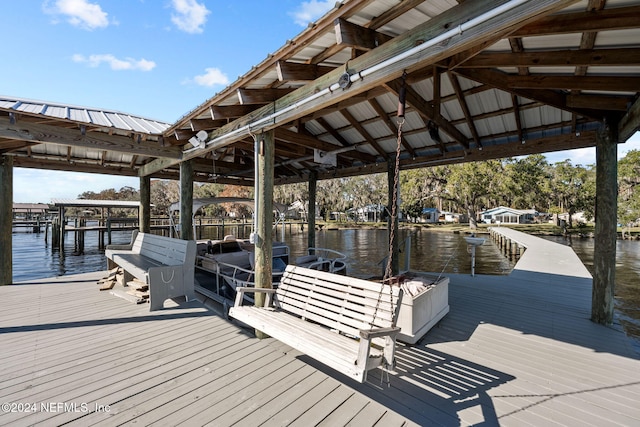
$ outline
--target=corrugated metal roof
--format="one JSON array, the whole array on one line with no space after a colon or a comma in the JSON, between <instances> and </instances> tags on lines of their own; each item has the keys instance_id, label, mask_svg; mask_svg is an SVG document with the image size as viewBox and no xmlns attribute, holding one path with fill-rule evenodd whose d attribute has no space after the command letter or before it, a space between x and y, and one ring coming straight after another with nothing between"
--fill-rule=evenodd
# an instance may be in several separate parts
<instances>
[{"instance_id":1,"label":"corrugated metal roof","mask_svg":"<svg viewBox=\"0 0 640 427\"><path fill-rule=\"evenodd\" d=\"M297 101L310 98L332 86L345 71L356 74L428 43L431 37L470 21L491 5L482 2L464 3L454 0L409 1L405 0L346 0L273 52L227 87L171 125L118 112L12 98L0 97L0 110L51 118L66 126L67 121L91 124L91 130L127 137L118 140L126 155L87 145L70 150L46 147L26 143L14 150L15 141L9 141L18 162L52 162L57 155L64 166L93 164L94 171L109 170L134 175L154 157L150 152L167 147L181 149L200 128L217 137L224 125L234 131L247 127L269 114L289 108L291 115L269 119L263 130L281 126L287 131L276 142L277 183L306 181L311 170L318 169L320 179L386 170L386 161L395 155L395 138L387 123L395 122L401 70L384 69L383 77L369 86L369 76L347 88L320 95L321 99L302 106ZM508 156L595 145L595 130L603 116L620 117L640 95L635 79L640 77L640 20L628 20L627 16L640 16L640 0L610 0L603 2L557 0L558 10L550 13L547 2L518 2L519 11L498 17L492 22L479 25L482 36L465 30L403 62L408 99L403 128L405 144L401 153L401 168L454 161L471 161ZM192 154L209 160L195 163L195 179L202 181L211 178L210 157L216 155L217 182L252 184L246 169L252 165L252 150L247 148L251 134L237 133ZM299 88L272 104L239 105L238 89L271 89ZM309 159L315 147L342 149L346 143L354 149L340 153L337 169L328 172L326 165L314 165ZM279 82L276 63L317 66L306 75ZM351 42L339 45L337 19L356 25ZM155 143L139 156L127 143L142 136ZM610 49L608 60L587 59L593 50ZM244 107L219 120L229 109L221 109L212 117L212 107ZM627 8L617 19L599 19L623 7ZM395 37L383 44L368 44L368 36L380 41ZM186 157L170 153L166 156L177 162ZM291 132L299 132L301 141L292 140ZM570 54L579 65L563 61ZM525 20L525 10L542 9L531 12ZM169 172L177 176L175 164ZM521 144L536 139L537 144ZM325 66L336 67L330 73Z\"/></svg>"},{"instance_id":2,"label":"corrugated metal roof","mask_svg":"<svg viewBox=\"0 0 640 427\"><path fill-rule=\"evenodd\" d=\"M74 199L66 199L57 198L51 199L51 203L57 207L102 207L125 208L137 208L141 205L139 201L131 201L109 200Z\"/></svg>"},{"instance_id":3,"label":"corrugated metal roof","mask_svg":"<svg viewBox=\"0 0 640 427\"><path fill-rule=\"evenodd\" d=\"M150 134L160 134L169 128L170 124L125 113L120 112L45 101L39 101L22 98L6 96L0 95L0 108L9 109L14 110L18 112L43 116L49 118L63 119L76 122Z\"/></svg>"}]
</instances>

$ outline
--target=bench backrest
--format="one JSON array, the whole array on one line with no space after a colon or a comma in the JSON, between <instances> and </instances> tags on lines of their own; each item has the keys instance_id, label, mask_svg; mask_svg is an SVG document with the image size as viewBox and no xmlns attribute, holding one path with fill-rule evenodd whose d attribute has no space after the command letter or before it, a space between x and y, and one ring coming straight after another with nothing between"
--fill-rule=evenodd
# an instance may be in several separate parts
<instances>
[{"instance_id":1,"label":"bench backrest","mask_svg":"<svg viewBox=\"0 0 640 427\"><path fill-rule=\"evenodd\" d=\"M402 294L400 288L360 279L289 265L286 269L276 292L277 296L276 303L280 309L346 334L358 337L361 329L368 330L372 327L391 327L397 317Z\"/></svg>"},{"instance_id":2,"label":"bench backrest","mask_svg":"<svg viewBox=\"0 0 640 427\"><path fill-rule=\"evenodd\" d=\"M195 241L190 241L172 238L146 233L139 233L133 245L132 250L134 253L138 253L155 260L165 265L183 265L189 260L191 264L195 264ZM193 259L191 259L191 252L193 252Z\"/></svg>"}]
</instances>

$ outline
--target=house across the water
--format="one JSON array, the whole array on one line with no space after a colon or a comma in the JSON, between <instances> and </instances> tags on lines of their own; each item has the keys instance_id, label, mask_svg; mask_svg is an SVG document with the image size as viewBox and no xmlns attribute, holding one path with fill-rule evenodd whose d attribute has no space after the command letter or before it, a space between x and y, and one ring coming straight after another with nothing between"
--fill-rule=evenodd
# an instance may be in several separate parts
<instances>
[{"instance_id":1,"label":"house across the water","mask_svg":"<svg viewBox=\"0 0 640 427\"><path fill-rule=\"evenodd\" d=\"M519 210L506 207L500 206L480 213L480 218L482 222L489 224L526 224L533 223L535 218L539 214L535 209L523 210Z\"/></svg>"}]
</instances>

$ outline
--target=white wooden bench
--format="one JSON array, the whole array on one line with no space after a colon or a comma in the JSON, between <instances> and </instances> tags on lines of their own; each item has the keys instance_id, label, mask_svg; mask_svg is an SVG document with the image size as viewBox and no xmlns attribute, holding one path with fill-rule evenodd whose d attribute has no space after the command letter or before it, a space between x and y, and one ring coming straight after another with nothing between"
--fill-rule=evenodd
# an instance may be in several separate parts
<instances>
[{"instance_id":1,"label":"white wooden bench","mask_svg":"<svg viewBox=\"0 0 640 427\"><path fill-rule=\"evenodd\" d=\"M162 308L166 299L184 296L187 301L195 299L194 282L196 247L197 242L171 238L145 233L138 233L130 245L108 245L105 252L108 262L108 270L120 265L125 273L125 283L134 277L146 283L149 287L150 311Z\"/></svg>"},{"instance_id":2,"label":"white wooden bench","mask_svg":"<svg viewBox=\"0 0 640 427\"><path fill-rule=\"evenodd\" d=\"M277 289L237 288L235 304L230 310L230 316L290 346L359 382L365 382L367 371L379 367L393 368L397 333L401 330L394 325L402 298L402 290L396 286L390 286L355 278L289 265L286 270ZM243 294L253 292L266 292L265 309L243 304Z\"/></svg>"}]
</instances>

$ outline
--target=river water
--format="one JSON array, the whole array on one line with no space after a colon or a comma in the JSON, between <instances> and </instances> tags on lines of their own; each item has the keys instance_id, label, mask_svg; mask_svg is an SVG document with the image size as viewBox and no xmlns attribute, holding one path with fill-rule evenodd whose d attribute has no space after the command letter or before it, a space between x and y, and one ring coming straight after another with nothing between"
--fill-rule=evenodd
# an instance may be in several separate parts
<instances>
[{"instance_id":1,"label":"river water","mask_svg":"<svg viewBox=\"0 0 640 427\"><path fill-rule=\"evenodd\" d=\"M44 241L44 234L18 231L13 233L13 272L14 282L27 281L40 278L88 272L107 269L103 250L98 249L97 232L86 233L84 253L76 253L73 233L67 233L63 252ZM415 270L447 274L452 273L471 274L471 258L465 241L460 234L430 231L417 228L399 230L400 242L410 237L411 247L410 267ZM316 234L316 246L340 251L347 255L348 275L360 277L381 276L384 266L382 260L388 254L387 232L383 229L325 230ZM616 289L616 306L618 318L629 334L640 338L640 241L617 241ZM475 274L504 275L510 272L516 262L506 258L491 240L487 239L485 244L477 249ZM558 243L570 245L592 274L594 238L574 238L570 240L560 237L545 237ZM306 249L306 233L295 231L291 234L288 229L284 239L291 249L291 259L304 254ZM128 243L132 232L116 232L112 234L112 244ZM202 237L217 238L213 229ZM236 231L230 228L229 233Z\"/></svg>"}]
</instances>

